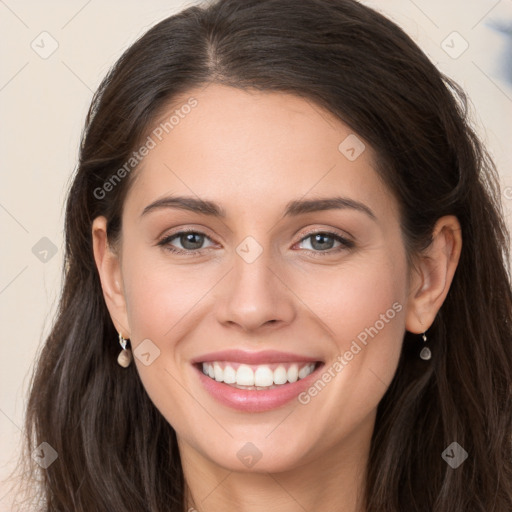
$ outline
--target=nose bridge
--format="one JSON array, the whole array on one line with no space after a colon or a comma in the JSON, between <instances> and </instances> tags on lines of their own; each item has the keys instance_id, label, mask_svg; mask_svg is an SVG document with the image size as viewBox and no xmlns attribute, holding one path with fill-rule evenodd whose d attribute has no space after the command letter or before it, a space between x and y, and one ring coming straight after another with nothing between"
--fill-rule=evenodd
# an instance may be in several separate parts
<instances>
[{"instance_id":1,"label":"nose bridge","mask_svg":"<svg viewBox=\"0 0 512 512\"><path fill-rule=\"evenodd\" d=\"M233 268L229 276L225 297L219 310L219 321L226 323L236 323L245 330L251 330L268 323L290 322L293 316L293 306L289 291L280 280L275 269L278 267L267 240L261 237L261 244L253 237L246 237L236 248L233 257Z\"/></svg>"}]
</instances>

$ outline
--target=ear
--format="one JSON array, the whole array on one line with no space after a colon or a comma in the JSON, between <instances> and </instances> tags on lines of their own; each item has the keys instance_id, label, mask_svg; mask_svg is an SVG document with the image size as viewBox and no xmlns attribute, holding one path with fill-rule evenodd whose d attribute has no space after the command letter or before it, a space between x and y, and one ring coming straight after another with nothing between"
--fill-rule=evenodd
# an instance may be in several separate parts
<instances>
[{"instance_id":1,"label":"ear","mask_svg":"<svg viewBox=\"0 0 512 512\"><path fill-rule=\"evenodd\" d=\"M406 329L410 332L419 334L425 332L432 324L448 293L459 261L462 245L462 239L460 223L455 216L450 215L439 218L433 230L432 241L428 248L418 257L410 283L406 317Z\"/></svg>"},{"instance_id":2,"label":"ear","mask_svg":"<svg viewBox=\"0 0 512 512\"><path fill-rule=\"evenodd\" d=\"M105 301L116 330L126 338L130 338L130 331L127 316L126 303L123 291L122 281L121 264L119 256L112 246L108 243L107 234L107 219L102 216L95 218L92 225L92 235L94 256L100 279Z\"/></svg>"}]
</instances>

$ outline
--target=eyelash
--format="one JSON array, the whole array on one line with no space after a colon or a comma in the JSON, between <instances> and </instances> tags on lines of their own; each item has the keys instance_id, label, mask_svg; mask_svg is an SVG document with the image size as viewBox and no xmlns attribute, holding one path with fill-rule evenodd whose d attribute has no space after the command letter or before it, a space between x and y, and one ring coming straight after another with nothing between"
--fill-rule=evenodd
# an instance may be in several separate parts
<instances>
[{"instance_id":1,"label":"eyelash","mask_svg":"<svg viewBox=\"0 0 512 512\"><path fill-rule=\"evenodd\" d=\"M355 245L353 242L341 236L334 232L318 230L314 231L308 232L300 239L299 243L317 234L327 235L334 238L334 239L342 244L339 247L323 251L306 249L310 253L321 257L334 254L343 250L352 249ZM172 253L191 256L200 254L204 249L189 250L179 249L173 247L169 245L171 241L183 235L190 233L201 235L211 240L206 234L196 230L191 229L189 230L184 230L165 237L156 244L160 246Z\"/></svg>"}]
</instances>

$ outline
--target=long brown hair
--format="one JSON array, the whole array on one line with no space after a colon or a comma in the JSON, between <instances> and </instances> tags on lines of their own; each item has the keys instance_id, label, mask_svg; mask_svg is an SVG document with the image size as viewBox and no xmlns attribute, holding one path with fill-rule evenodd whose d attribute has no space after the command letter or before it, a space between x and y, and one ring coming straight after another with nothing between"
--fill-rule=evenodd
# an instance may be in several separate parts
<instances>
[{"instance_id":1,"label":"long brown hair","mask_svg":"<svg viewBox=\"0 0 512 512\"><path fill-rule=\"evenodd\" d=\"M503 219L498 178L494 165L469 125L466 96L452 80L440 73L417 46L395 23L353 0L220 0L208 5L191 7L158 23L126 51L104 79L92 100L81 142L79 163L68 195L65 222L65 260L62 292L58 314L35 369L26 418L28 453L45 441L59 454L57 460L39 474L43 511L106 512L182 512L184 508L184 481L175 432L147 396L134 365L125 370L117 366L118 337L106 308L92 250L91 223L100 214L108 218L108 239L113 243L120 234L122 205L136 168L104 195L97 192L125 164L162 111L173 99L196 86L216 82L235 87L294 93L330 111L370 143L378 155L379 172L400 204L401 225L410 264L429 245L435 221L443 215L456 214L462 227L463 249L449 293L428 334L434 358L427 363L418 358L418 337L406 332L398 370L378 409L367 474L367 512L399 512L511 511L512 505L512 298L509 257L509 237ZM463 464L455 470L443 460L441 453L455 441L469 454Z\"/></svg>"}]
</instances>

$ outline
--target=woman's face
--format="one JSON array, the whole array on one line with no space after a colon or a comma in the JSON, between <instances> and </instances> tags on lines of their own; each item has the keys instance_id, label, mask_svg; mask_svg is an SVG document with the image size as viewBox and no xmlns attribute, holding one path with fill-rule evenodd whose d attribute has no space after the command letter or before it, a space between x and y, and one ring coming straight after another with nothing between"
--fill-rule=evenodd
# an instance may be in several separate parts
<instances>
[{"instance_id":1,"label":"woman's face","mask_svg":"<svg viewBox=\"0 0 512 512\"><path fill-rule=\"evenodd\" d=\"M157 123L147 142L148 149L127 196L123 212L118 278L121 299L110 310L117 327L131 340L138 372L151 400L176 431L183 454L232 470L281 471L324 458L358 444L368 446L378 404L395 374L405 330L408 295L408 272L396 201L375 172L375 154L350 128L316 105L294 95L244 91L220 85L210 85L186 94L161 118L164 123L174 116L165 130ZM239 389L234 384L250 386L254 378L261 389Z\"/></svg>"}]
</instances>

